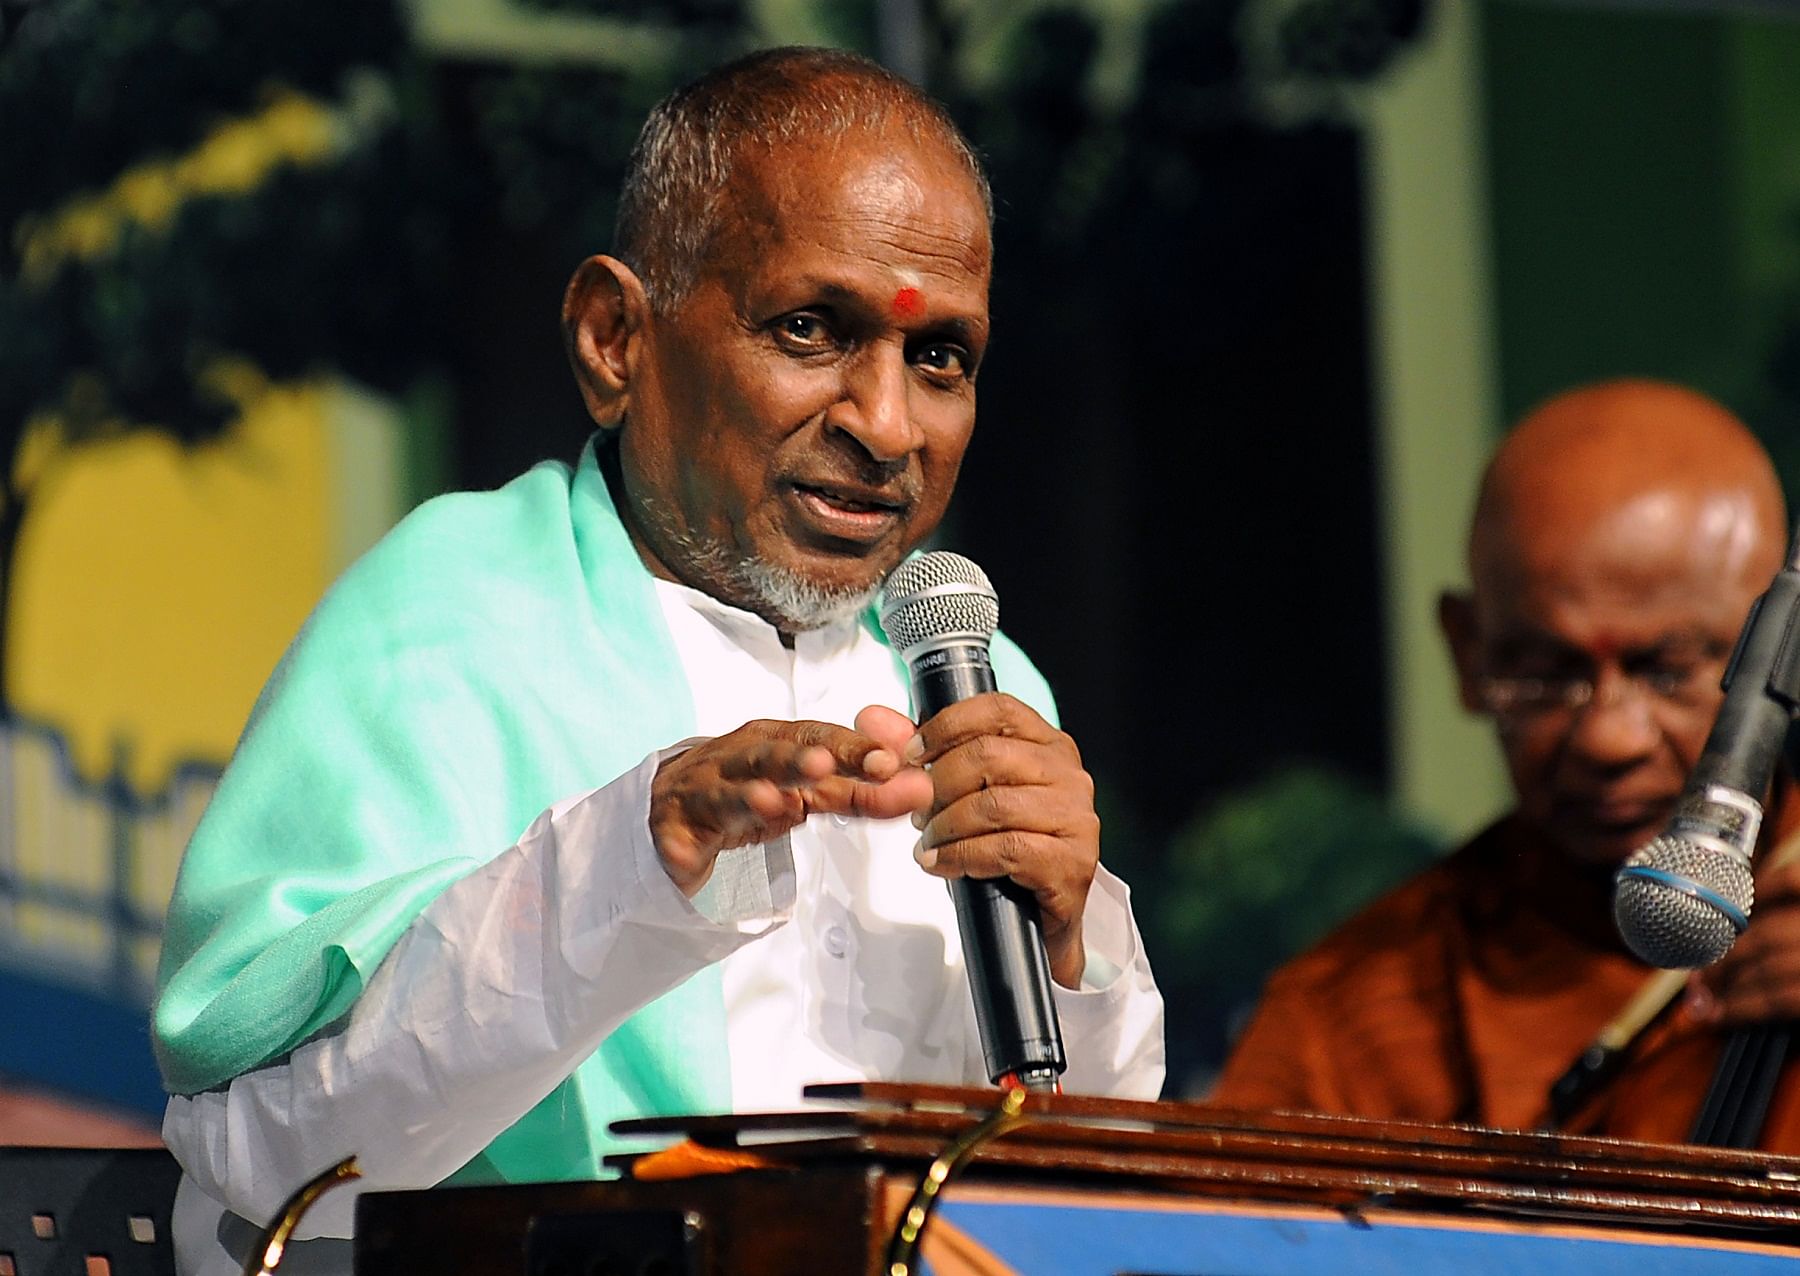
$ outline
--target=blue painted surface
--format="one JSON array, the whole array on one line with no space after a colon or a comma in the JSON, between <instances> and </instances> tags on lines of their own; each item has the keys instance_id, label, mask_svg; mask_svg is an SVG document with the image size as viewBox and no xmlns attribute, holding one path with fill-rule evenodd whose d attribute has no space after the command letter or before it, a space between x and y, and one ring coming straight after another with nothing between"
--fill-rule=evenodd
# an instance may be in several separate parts
<instances>
[{"instance_id":1,"label":"blue painted surface","mask_svg":"<svg viewBox=\"0 0 1800 1276\"><path fill-rule=\"evenodd\" d=\"M1670 1246L1605 1239L1552 1236L1378 1222L1368 1225L1333 1219L1250 1216L950 1200L940 1205L939 1214L1025 1276L1139 1276L1294 1276L1321 1273L1339 1276L1620 1276L1756 1276L1760 1273L1800 1274L1800 1250L1792 1257L1706 1249L1687 1243Z\"/></svg>"},{"instance_id":2,"label":"blue painted surface","mask_svg":"<svg viewBox=\"0 0 1800 1276\"><path fill-rule=\"evenodd\" d=\"M166 1101L150 1047L147 1012L140 1007L124 1005L85 991L14 971L0 970L0 1073L78 1098L90 1099L159 1118Z\"/></svg>"}]
</instances>

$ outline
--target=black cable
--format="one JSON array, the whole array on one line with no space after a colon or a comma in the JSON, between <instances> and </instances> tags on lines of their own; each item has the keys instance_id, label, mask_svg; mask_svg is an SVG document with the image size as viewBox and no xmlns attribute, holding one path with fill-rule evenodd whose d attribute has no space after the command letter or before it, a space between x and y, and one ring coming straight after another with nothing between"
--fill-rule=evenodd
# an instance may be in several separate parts
<instances>
[{"instance_id":1,"label":"black cable","mask_svg":"<svg viewBox=\"0 0 1800 1276\"><path fill-rule=\"evenodd\" d=\"M1728 1038L1705 1099L1691 1131L1690 1142L1702 1145L1746 1149L1755 1147L1759 1141L1792 1038L1794 1024L1785 1022L1752 1025L1734 1030Z\"/></svg>"}]
</instances>

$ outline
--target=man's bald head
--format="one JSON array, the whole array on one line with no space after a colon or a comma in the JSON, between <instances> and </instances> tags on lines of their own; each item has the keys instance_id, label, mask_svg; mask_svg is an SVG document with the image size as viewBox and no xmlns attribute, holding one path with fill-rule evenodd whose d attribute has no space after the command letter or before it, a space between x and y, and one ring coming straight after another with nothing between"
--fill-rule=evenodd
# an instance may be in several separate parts
<instances>
[{"instance_id":1,"label":"man's bald head","mask_svg":"<svg viewBox=\"0 0 1800 1276\"><path fill-rule=\"evenodd\" d=\"M1469 545L1472 594L1445 596L1439 615L1453 652L1465 706L1494 715L1524 823L1576 861L1611 867L1657 832L1685 783L1717 713L1721 672L1750 606L1781 565L1786 529L1782 494L1768 456L1743 424L1713 401L1679 386L1623 379L1561 394L1534 411L1504 440L1483 478Z\"/></svg>"},{"instance_id":2,"label":"man's bald head","mask_svg":"<svg viewBox=\"0 0 1800 1276\"><path fill-rule=\"evenodd\" d=\"M614 252L636 272L656 313L666 314L688 293L730 217L734 175L749 153L765 155L781 147L830 145L852 134L877 135L898 126L915 142L935 144L950 162L965 169L992 221L992 195L977 155L941 105L907 81L861 55L833 49L792 47L761 51L720 67L670 95L651 111L631 155L620 197Z\"/></svg>"},{"instance_id":3,"label":"man's bald head","mask_svg":"<svg viewBox=\"0 0 1800 1276\"><path fill-rule=\"evenodd\" d=\"M1478 590L1516 586L1520 573L1534 576L1561 571L1585 543L1656 526L1692 538L1694 551L1719 571L1735 575L1746 572L1765 583L1780 565L1787 523L1780 485L1766 452L1743 423L1717 403L1685 387L1647 380L1617 380L1571 390L1539 406L1508 435L1485 471L1470 533L1469 570Z\"/></svg>"}]
</instances>

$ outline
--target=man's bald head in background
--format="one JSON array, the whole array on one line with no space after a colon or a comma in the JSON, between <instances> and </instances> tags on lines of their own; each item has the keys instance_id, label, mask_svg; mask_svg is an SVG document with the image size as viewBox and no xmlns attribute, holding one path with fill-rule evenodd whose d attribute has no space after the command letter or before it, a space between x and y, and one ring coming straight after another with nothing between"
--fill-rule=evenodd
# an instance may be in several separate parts
<instances>
[{"instance_id":1,"label":"man's bald head in background","mask_svg":"<svg viewBox=\"0 0 1800 1276\"><path fill-rule=\"evenodd\" d=\"M1611 867L1658 831L1699 755L1719 704L1718 680L1749 607L1781 565L1787 525L1781 491L1768 456L1743 424L1712 400L1671 384L1626 379L1572 390L1537 408L1507 436L1484 474L1470 536L1471 594L1446 596L1439 607L1466 708L1494 714L1523 817L1556 847L1577 859Z\"/></svg>"}]
</instances>

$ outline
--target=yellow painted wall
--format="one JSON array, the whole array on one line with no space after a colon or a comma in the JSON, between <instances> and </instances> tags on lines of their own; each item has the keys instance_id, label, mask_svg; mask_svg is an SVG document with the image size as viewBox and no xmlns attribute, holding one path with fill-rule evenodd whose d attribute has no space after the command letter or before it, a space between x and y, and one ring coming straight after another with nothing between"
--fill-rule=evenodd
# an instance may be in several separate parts
<instances>
[{"instance_id":1,"label":"yellow painted wall","mask_svg":"<svg viewBox=\"0 0 1800 1276\"><path fill-rule=\"evenodd\" d=\"M158 918L167 903L180 855L213 787L204 771L226 762L263 682L330 579L399 517L406 488L400 418L388 401L337 381L261 388L252 379L243 415L218 441L188 450L158 431L138 431L43 459L16 564L7 687L19 717L34 726L0 738L0 866L24 881L73 893L84 906L0 900L0 918L10 942L80 968L107 969L114 937L93 909L116 887L142 917ZM103 785L121 755L137 802L125 811ZM129 963L147 986L155 961L154 939L134 939Z\"/></svg>"},{"instance_id":2,"label":"yellow painted wall","mask_svg":"<svg viewBox=\"0 0 1800 1276\"><path fill-rule=\"evenodd\" d=\"M63 446L54 421L39 421L17 461L13 487L30 494L20 544L0 574L9 602L6 660L0 679L16 723L0 722L0 870L20 884L0 896L0 950L47 958L60 977L85 978L117 997L131 982L147 990L156 956L155 923L167 905L181 853L270 670L330 580L396 520L414 489L401 415L390 400L335 379L273 386L242 362L222 361L201 373L212 388L230 395L240 415L220 439L190 450L158 430L133 426L77 447ZM106 261L128 234L164 234L186 202L248 193L285 168L322 166L388 125L392 104L370 77L349 80L342 101L323 102L272 84L246 114L218 121L184 153L147 155L105 183L9 227L21 250L20 287L38 286L68 265ZM64 399L78 398L84 374L70 369Z\"/></svg>"},{"instance_id":3,"label":"yellow painted wall","mask_svg":"<svg viewBox=\"0 0 1800 1276\"><path fill-rule=\"evenodd\" d=\"M140 795L159 792L181 760L225 760L261 683L326 582L329 514L327 433L319 388L274 387L256 397L240 422L218 442L185 452L170 436L142 430L84 448L42 478L22 536L16 572L7 687L18 714L62 731L82 777L96 781L109 770L116 738L130 745L130 780Z\"/></svg>"},{"instance_id":4,"label":"yellow painted wall","mask_svg":"<svg viewBox=\"0 0 1800 1276\"><path fill-rule=\"evenodd\" d=\"M161 793L181 762L224 763L261 685L328 581L399 516L404 477L398 417L384 401L336 382L262 388L249 397L242 417L220 440L189 450L157 431L138 431L69 452L41 477L20 543L14 590L7 688L18 715L63 733L81 777L94 782L110 772L116 740L128 745L132 786L142 797Z\"/></svg>"}]
</instances>

